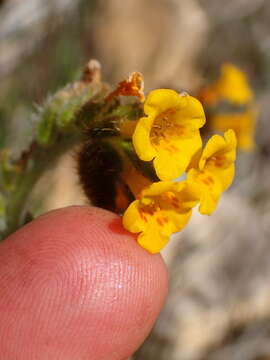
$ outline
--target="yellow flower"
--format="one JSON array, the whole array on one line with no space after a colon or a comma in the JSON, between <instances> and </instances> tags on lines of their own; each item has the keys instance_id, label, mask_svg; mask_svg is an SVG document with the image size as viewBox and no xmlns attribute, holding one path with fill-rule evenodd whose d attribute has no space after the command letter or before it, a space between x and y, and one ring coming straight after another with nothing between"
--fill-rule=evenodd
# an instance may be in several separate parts
<instances>
[{"instance_id":1,"label":"yellow flower","mask_svg":"<svg viewBox=\"0 0 270 360\"><path fill-rule=\"evenodd\" d=\"M152 184L143 190L139 199L132 202L124 214L123 219L123 224L126 229L133 233L140 233L137 240L140 245L151 253L158 253L167 243L171 234L180 231L186 225L190 218L192 211L191 209L198 203L199 197L198 188L184 181L182 182L162 181Z\"/></svg>"},{"instance_id":2,"label":"yellow flower","mask_svg":"<svg viewBox=\"0 0 270 360\"><path fill-rule=\"evenodd\" d=\"M182 95L172 90L166 89L160 89L150 92L144 105L144 111L147 116L141 118L138 122L133 135L133 144L136 152L140 159L146 161L150 161L154 159L153 164L158 177L162 180L169 180L174 179L181 175L186 169L193 155L201 148L202 144L199 128L203 126L205 122L205 115L201 104L197 99L185 94Z\"/></svg>"},{"instance_id":3,"label":"yellow flower","mask_svg":"<svg viewBox=\"0 0 270 360\"><path fill-rule=\"evenodd\" d=\"M219 135L215 135L210 138L203 151L199 160L197 168L190 169L187 178L189 183L197 184L200 189L201 194L200 199L200 206L199 211L203 214L210 215L215 209L222 192L230 186L233 180L234 174L234 163L236 156L236 138L233 130L229 130L224 134L224 138Z\"/></svg>"},{"instance_id":4,"label":"yellow flower","mask_svg":"<svg viewBox=\"0 0 270 360\"><path fill-rule=\"evenodd\" d=\"M211 128L222 132L232 128L235 132L238 146L241 150L248 151L254 148L254 137L256 121L258 114L258 112L254 103L254 95L247 78L246 74L235 66L231 64L224 64L222 67L222 73L220 78L216 82L202 90L199 96L201 100L207 107L209 119L208 121Z\"/></svg>"},{"instance_id":5,"label":"yellow flower","mask_svg":"<svg viewBox=\"0 0 270 360\"><path fill-rule=\"evenodd\" d=\"M207 104L214 104L222 99L236 105L245 105L253 101L253 93L249 85L248 80L245 73L238 68L232 64L227 63L222 65L221 72L221 77L214 83L203 90L201 94L202 101Z\"/></svg>"},{"instance_id":6,"label":"yellow flower","mask_svg":"<svg viewBox=\"0 0 270 360\"><path fill-rule=\"evenodd\" d=\"M232 64L224 64L222 67L222 72L221 77L217 84L219 91L220 97L224 98L231 102L236 104L243 105L248 103L253 100L253 94L248 83L247 77L246 77L245 73Z\"/></svg>"},{"instance_id":7,"label":"yellow flower","mask_svg":"<svg viewBox=\"0 0 270 360\"><path fill-rule=\"evenodd\" d=\"M211 121L211 127L222 132L232 128L235 132L237 139L237 144L240 150L248 151L252 150L255 146L254 138L255 128L256 123L257 111L252 109L243 112L231 113L226 113L214 114L211 118L210 123Z\"/></svg>"}]
</instances>

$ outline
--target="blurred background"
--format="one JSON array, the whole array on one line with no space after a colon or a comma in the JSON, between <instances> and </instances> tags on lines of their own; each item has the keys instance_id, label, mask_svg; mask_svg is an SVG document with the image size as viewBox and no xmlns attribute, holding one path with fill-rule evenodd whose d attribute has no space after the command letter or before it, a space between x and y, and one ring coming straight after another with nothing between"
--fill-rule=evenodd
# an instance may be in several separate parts
<instances>
[{"instance_id":1,"label":"blurred background","mask_svg":"<svg viewBox=\"0 0 270 360\"><path fill-rule=\"evenodd\" d=\"M164 252L164 257L169 267L170 287L167 303L152 333L133 358L139 360L270 360L270 140L270 0L148 0L0 0L0 148L8 146L18 151L27 143L31 131L29 115L36 105L41 104L45 97L76 78L81 68L91 58L97 58L102 65L104 79L114 85L133 71L140 71L144 75L146 92L157 87L169 87L179 91L184 90L196 96L200 88L210 83L219 76L221 65L226 62L233 63L245 72L253 89L259 114L256 129L254 150L238 152L236 179L231 189L224 194L217 210L210 218L194 213L192 220L186 229L174 239ZM63 156L57 167L42 179L36 192L42 195L40 199L33 198L41 212L66 205L87 203L78 183L74 153Z\"/></svg>"}]
</instances>

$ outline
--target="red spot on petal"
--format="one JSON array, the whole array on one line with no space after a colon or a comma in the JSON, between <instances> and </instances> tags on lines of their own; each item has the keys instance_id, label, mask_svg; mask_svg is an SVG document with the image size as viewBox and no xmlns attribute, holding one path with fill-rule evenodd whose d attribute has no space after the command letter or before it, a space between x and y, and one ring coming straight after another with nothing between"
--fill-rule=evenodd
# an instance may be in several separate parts
<instances>
[{"instance_id":1,"label":"red spot on petal","mask_svg":"<svg viewBox=\"0 0 270 360\"><path fill-rule=\"evenodd\" d=\"M161 226L163 226L164 225L163 220L162 218L158 217L156 219L158 224Z\"/></svg>"}]
</instances>

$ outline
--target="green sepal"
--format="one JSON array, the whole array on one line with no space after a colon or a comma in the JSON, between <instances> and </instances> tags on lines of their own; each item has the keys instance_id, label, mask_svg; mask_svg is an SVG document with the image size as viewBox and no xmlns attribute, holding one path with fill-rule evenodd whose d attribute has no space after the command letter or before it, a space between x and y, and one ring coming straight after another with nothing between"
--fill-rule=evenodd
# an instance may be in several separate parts
<instances>
[{"instance_id":1,"label":"green sepal","mask_svg":"<svg viewBox=\"0 0 270 360\"><path fill-rule=\"evenodd\" d=\"M151 180L151 181L156 182L160 180L157 176L154 168L152 162L148 162L140 160L136 153L131 140L126 139L120 141L120 146L125 153L133 164L136 169L144 176Z\"/></svg>"},{"instance_id":2,"label":"green sepal","mask_svg":"<svg viewBox=\"0 0 270 360\"><path fill-rule=\"evenodd\" d=\"M111 112L111 116L121 117L122 118L124 117L130 120L136 120L142 116L143 116L143 109L139 107L137 103L134 104L120 105L115 109Z\"/></svg>"}]
</instances>

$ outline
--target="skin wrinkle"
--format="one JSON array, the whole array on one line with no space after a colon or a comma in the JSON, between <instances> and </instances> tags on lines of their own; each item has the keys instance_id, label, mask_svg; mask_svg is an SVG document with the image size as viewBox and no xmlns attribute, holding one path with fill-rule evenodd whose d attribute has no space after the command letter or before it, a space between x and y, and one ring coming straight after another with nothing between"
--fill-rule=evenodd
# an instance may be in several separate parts
<instances>
[{"instance_id":1,"label":"skin wrinkle","mask_svg":"<svg viewBox=\"0 0 270 360\"><path fill-rule=\"evenodd\" d=\"M149 332L163 304L167 288L167 277L165 267L160 255L152 255L137 245L134 237L122 228L119 220L119 229L115 232L110 225L118 219L116 215L104 210L86 207L71 207L46 214L24 227L0 245L0 285L1 289L0 304L1 319L0 326L0 359L11 360L53 359L58 360L115 360L126 359L133 353Z\"/></svg>"}]
</instances>

